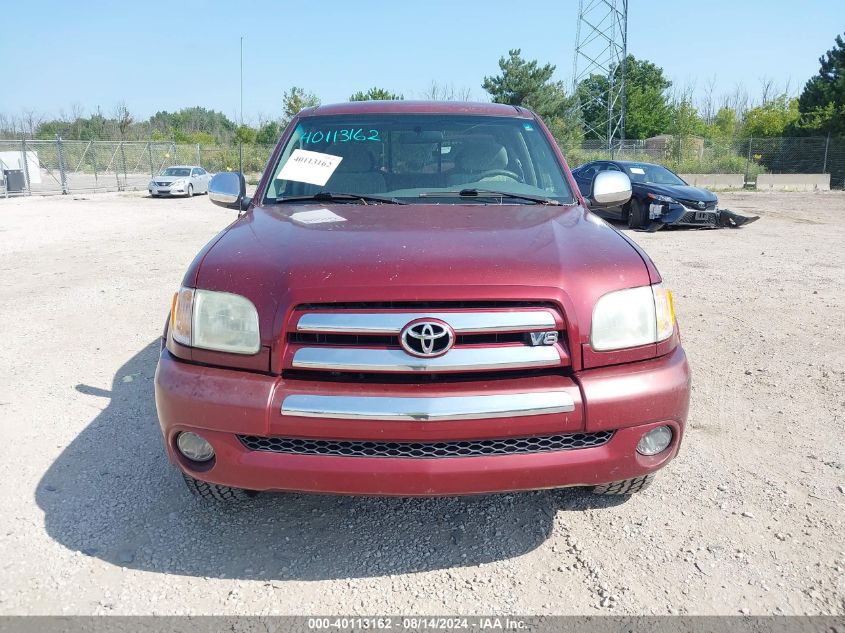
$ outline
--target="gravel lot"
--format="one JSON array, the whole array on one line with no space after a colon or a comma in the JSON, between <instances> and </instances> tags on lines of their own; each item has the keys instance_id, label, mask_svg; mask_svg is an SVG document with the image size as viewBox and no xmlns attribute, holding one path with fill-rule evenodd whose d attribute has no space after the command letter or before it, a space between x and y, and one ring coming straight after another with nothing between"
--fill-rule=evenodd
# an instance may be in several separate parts
<instances>
[{"instance_id":1,"label":"gravel lot","mask_svg":"<svg viewBox=\"0 0 845 633\"><path fill-rule=\"evenodd\" d=\"M635 233L675 291L682 332L695 377L686 446L650 490L627 501L601 499L574 490L468 498L401 500L266 494L236 510L207 506L191 498L162 450L151 389L159 335L172 294L196 251L235 216L205 200L152 200L133 193L0 201L0 322L6 337L0 352L0 418L7 440L0 445L0 614L181 614L394 613L845 614L845 194L722 194L723 206L764 216L757 224L738 230Z\"/></svg>"}]
</instances>

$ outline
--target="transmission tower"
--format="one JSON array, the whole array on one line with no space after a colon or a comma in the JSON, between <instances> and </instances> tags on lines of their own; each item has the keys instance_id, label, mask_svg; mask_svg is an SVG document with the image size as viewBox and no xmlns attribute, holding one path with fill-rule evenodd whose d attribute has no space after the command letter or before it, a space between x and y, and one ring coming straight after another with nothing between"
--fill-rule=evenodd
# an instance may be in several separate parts
<instances>
[{"instance_id":1,"label":"transmission tower","mask_svg":"<svg viewBox=\"0 0 845 633\"><path fill-rule=\"evenodd\" d=\"M601 112L596 120L585 122L586 131L604 141L608 149L612 151L615 145L625 138L625 100L624 96L627 47L627 16L628 0L579 0L579 14L577 23L575 52L573 67L573 89L577 90L579 83L592 75L599 75L607 79L607 93L591 95L591 102L581 103L582 111L588 110L592 113Z\"/></svg>"}]
</instances>

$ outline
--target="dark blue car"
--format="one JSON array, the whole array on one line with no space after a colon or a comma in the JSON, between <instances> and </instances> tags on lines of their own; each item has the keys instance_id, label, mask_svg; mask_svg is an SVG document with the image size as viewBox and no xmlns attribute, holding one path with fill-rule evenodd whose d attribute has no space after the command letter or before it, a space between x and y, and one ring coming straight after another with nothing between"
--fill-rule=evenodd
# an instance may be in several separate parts
<instances>
[{"instance_id":1,"label":"dark blue car","mask_svg":"<svg viewBox=\"0 0 845 633\"><path fill-rule=\"evenodd\" d=\"M591 196L594 177L601 171L622 171L628 175L632 184L632 197L624 206L603 210L600 214L624 221L633 229L656 230L666 225L677 226L716 227L719 223L717 208L717 196L709 191L691 186L669 169L659 165L634 161L600 160L587 163L573 170L572 173L584 197Z\"/></svg>"}]
</instances>

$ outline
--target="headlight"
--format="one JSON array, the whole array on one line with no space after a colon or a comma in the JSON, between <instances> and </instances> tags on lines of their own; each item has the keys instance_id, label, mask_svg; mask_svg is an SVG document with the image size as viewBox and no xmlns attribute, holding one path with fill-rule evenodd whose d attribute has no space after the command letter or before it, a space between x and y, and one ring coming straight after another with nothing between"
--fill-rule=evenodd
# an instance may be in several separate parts
<instances>
[{"instance_id":1,"label":"headlight","mask_svg":"<svg viewBox=\"0 0 845 633\"><path fill-rule=\"evenodd\" d=\"M171 183L170 184L171 187L183 186L184 185L186 181L184 179L180 179L175 181Z\"/></svg>"},{"instance_id":2,"label":"headlight","mask_svg":"<svg viewBox=\"0 0 845 633\"><path fill-rule=\"evenodd\" d=\"M593 310L591 337L591 345L596 352L626 348L655 343L669 338L673 334L675 319L671 291L661 284L657 284L611 292L599 298Z\"/></svg>"},{"instance_id":3,"label":"headlight","mask_svg":"<svg viewBox=\"0 0 845 633\"><path fill-rule=\"evenodd\" d=\"M183 288L175 295L171 315L171 334L174 340L184 345L217 351L244 354L254 354L260 350L260 342L257 310L249 299L235 294L197 289Z\"/></svg>"},{"instance_id":4,"label":"headlight","mask_svg":"<svg viewBox=\"0 0 845 633\"><path fill-rule=\"evenodd\" d=\"M647 196L650 199L659 202L679 204L674 198L668 196L655 194L651 193L648 193Z\"/></svg>"}]
</instances>

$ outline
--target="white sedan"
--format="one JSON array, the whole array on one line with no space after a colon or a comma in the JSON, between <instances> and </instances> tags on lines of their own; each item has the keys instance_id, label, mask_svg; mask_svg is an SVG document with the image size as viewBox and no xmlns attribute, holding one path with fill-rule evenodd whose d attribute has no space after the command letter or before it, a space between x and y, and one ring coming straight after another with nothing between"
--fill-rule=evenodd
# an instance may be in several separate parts
<instances>
[{"instance_id":1,"label":"white sedan","mask_svg":"<svg viewBox=\"0 0 845 633\"><path fill-rule=\"evenodd\" d=\"M172 166L164 169L148 184L148 191L152 197L177 195L190 197L195 194L208 193L208 185L211 175L200 166Z\"/></svg>"}]
</instances>

